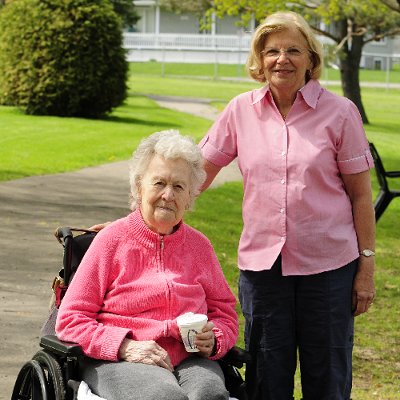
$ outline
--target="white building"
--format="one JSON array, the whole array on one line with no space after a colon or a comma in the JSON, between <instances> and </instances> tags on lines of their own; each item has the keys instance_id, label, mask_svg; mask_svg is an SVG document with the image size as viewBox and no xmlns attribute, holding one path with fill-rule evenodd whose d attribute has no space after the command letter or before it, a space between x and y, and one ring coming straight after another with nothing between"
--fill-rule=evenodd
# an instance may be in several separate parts
<instances>
[{"instance_id":1,"label":"white building","mask_svg":"<svg viewBox=\"0 0 400 400\"><path fill-rule=\"evenodd\" d=\"M201 17L194 14L179 14L168 11L159 6L156 0L134 0L135 10L141 18L130 32L124 33L124 47L129 50L128 55L128 61L143 62L153 60L160 62L245 64L250 47L251 35L255 27L255 20L250 21L249 27L245 29L237 26L236 22L241 21L239 16L234 17L228 16L222 19L214 18L210 31L201 30ZM373 42L364 46L360 67L370 69L391 69L393 62L400 62L400 37L395 38L385 38L378 42ZM318 36L323 43L330 43L329 39L324 36Z\"/></svg>"},{"instance_id":2,"label":"white building","mask_svg":"<svg viewBox=\"0 0 400 400\"><path fill-rule=\"evenodd\" d=\"M393 37L386 37L379 41L370 42L363 47L363 53L360 64L361 68L369 69L386 70L391 70L393 63L400 64L400 36Z\"/></svg>"},{"instance_id":3,"label":"white building","mask_svg":"<svg viewBox=\"0 0 400 400\"><path fill-rule=\"evenodd\" d=\"M223 35L236 35L240 29L236 26L235 22L240 21L240 17L225 17L223 20L216 18L210 31L205 31L200 29L201 23L201 17L191 14L178 14L164 10L158 4L156 0L133 0L136 11L141 18L135 27L134 31L142 33L167 34L173 33L176 34L200 34ZM248 30L252 32L255 24L254 20L250 24Z\"/></svg>"}]
</instances>

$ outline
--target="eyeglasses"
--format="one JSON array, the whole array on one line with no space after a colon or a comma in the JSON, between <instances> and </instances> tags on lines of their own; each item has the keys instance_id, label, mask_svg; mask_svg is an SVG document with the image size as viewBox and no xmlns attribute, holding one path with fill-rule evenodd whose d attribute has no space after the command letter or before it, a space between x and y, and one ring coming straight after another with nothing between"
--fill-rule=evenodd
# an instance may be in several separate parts
<instances>
[{"instance_id":1,"label":"eyeglasses","mask_svg":"<svg viewBox=\"0 0 400 400\"><path fill-rule=\"evenodd\" d=\"M267 48L262 51L261 52L260 54L267 58L275 59L279 58L282 54L283 53L290 59L295 59L300 57L306 52L310 50L304 49L293 48L280 50L273 48Z\"/></svg>"}]
</instances>

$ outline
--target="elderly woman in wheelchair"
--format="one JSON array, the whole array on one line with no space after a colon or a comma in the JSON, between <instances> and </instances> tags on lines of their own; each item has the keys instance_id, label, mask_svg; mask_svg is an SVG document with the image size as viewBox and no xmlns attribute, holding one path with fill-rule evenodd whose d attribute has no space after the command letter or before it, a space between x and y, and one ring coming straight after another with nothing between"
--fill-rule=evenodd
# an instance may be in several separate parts
<instances>
[{"instance_id":1,"label":"elderly woman in wheelchair","mask_svg":"<svg viewBox=\"0 0 400 400\"><path fill-rule=\"evenodd\" d=\"M236 300L226 281L211 244L205 236L182 222L183 212L191 207L205 179L205 172L201 169L202 153L191 138L181 136L177 131L162 131L154 134L142 141L130 162L131 202L132 213L108 226L97 235L86 253L62 302L57 318L56 331L59 339L80 344L86 357L80 362L80 375L95 394L108 400L131 399L229 399L229 394L225 387L223 373L216 360L224 356L229 349L235 345L238 335L238 324L235 310ZM188 353L185 349L177 324L177 317L188 312L207 314L208 322L196 337L197 353Z\"/></svg>"}]
</instances>

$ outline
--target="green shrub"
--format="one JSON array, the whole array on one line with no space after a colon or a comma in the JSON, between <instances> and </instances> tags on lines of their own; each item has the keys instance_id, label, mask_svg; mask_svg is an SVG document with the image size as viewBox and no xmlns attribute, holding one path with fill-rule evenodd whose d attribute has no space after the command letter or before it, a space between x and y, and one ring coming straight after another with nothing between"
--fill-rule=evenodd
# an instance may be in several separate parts
<instances>
[{"instance_id":1,"label":"green shrub","mask_svg":"<svg viewBox=\"0 0 400 400\"><path fill-rule=\"evenodd\" d=\"M114 13L112 4L107 0L10 0L0 11L0 104L13 105L24 108L27 114L83 117L94 118L101 117L123 103L127 93L127 74L128 68L122 44L121 19Z\"/></svg>"}]
</instances>

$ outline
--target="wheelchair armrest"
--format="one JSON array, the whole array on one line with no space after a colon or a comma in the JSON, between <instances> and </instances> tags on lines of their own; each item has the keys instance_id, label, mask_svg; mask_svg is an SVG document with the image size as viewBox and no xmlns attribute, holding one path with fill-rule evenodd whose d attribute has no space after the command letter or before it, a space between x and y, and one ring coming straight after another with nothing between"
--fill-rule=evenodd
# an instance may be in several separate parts
<instances>
[{"instance_id":1,"label":"wheelchair armrest","mask_svg":"<svg viewBox=\"0 0 400 400\"><path fill-rule=\"evenodd\" d=\"M227 363L228 364L240 369L241 368L243 367L243 364L251 362L251 358L250 353L236 346L232 347L227 353L221 360Z\"/></svg>"},{"instance_id":2,"label":"wheelchair armrest","mask_svg":"<svg viewBox=\"0 0 400 400\"><path fill-rule=\"evenodd\" d=\"M40 346L57 354L68 357L77 357L83 354L81 346L75 343L60 341L56 336L52 335L46 335L41 338L40 342Z\"/></svg>"}]
</instances>

